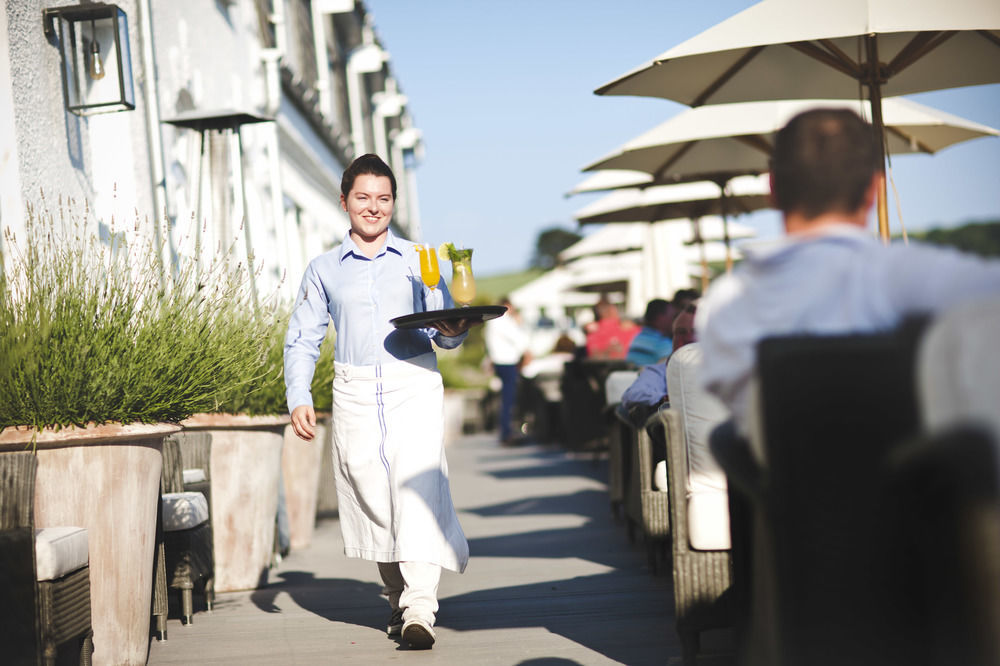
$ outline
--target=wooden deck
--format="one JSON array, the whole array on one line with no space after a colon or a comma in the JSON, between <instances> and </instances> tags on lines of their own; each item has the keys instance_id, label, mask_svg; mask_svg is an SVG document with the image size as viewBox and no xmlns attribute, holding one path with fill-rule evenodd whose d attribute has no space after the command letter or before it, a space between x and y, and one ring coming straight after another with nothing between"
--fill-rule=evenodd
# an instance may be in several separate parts
<instances>
[{"instance_id":1,"label":"wooden deck","mask_svg":"<svg viewBox=\"0 0 1000 666\"><path fill-rule=\"evenodd\" d=\"M458 440L448 448L453 494L473 554L465 575L444 572L439 592L441 602L434 650L416 652L384 635L388 612L374 563L344 557L337 520L321 521L311 547L293 553L271 572L268 587L254 591L219 595L214 613L197 612L190 627L171 617L168 642L152 641L148 663L153 666L173 664L378 664L395 661L426 664L528 665L679 664L680 647L673 626L670 574L655 576L648 569L643 548L628 543L623 526L612 518L605 489L606 461L543 446L499 447L491 435L475 435Z\"/></svg>"}]
</instances>

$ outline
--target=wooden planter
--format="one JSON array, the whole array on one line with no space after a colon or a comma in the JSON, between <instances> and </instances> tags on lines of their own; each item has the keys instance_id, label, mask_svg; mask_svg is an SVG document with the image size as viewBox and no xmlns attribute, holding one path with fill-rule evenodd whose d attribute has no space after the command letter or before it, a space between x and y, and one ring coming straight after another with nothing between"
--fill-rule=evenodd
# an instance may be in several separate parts
<instances>
[{"instance_id":1,"label":"wooden planter","mask_svg":"<svg viewBox=\"0 0 1000 666\"><path fill-rule=\"evenodd\" d=\"M35 526L78 526L88 529L92 618L94 637L93 663L98 666L145 664L148 646L156 517L162 460L162 439L181 428L171 425L107 425L41 431L36 440L38 463L35 492ZM0 451L20 451L31 447L32 431L27 428L8 428L0 432Z\"/></svg>"},{"instance_id":2,"label":"wooden planter","mask_svg":"<svg viewBox=\"0 0 1000 666\"><path fill-rule=\"evenodd\" d=\"M181 423L188 430L209 431L212 435L211 468L212 489L211 493L216 593L258 588L266 583L268 570L272 559L284 430L290 417L251 417L242 415L198 414Z\"/></svg>"},{"instance_id":3,"label":"wooden planter","mask_svg":"<svg viewBox=\"0 0 1000 666\"><path fill-rule=\"evenodd\" d=\"M322 466L333 464L328 460L323 460L324 444L327 437L328 420L320 416L317 421L316 433L313 441L307 442L299 438L292 429L291 425L286 426L284 434L284 447L282 453L282 469L289 525L291 549L303 549L310 545L314 530L317 514L319 488Z\"/></svg>"}]
</instances>

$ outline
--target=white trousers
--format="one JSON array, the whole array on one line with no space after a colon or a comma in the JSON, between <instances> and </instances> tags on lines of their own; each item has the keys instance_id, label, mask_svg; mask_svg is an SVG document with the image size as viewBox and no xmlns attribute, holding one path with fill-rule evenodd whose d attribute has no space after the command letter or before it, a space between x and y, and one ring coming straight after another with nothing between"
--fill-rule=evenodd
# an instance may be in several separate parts
<instances>
[{"instance_id":1,"label":"white trousers","mask_svg":"<svg viewBox=\"0 0 1000 666\"><path fill-rule=\"evenodd\" d=\"M403 609L403 622L415 619L420 619L433 626L435 622L435 615L439 607L437 593L441 572L441 567L430 562L379 562L378 567L384 586L383 591L387 595L392 610Z\"/></svg>"}]
</instances>

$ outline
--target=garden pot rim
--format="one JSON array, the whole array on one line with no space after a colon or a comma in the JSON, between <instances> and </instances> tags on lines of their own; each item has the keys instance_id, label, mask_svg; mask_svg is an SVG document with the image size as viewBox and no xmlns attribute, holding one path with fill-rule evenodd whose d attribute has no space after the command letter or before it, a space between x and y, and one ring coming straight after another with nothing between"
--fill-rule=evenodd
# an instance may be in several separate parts
<instances>
[{"instance_id":1,"label":"garden pot rim","mask_svg":"<svg viewBox=\"0 0 1000 666\"><path fill-rule=\"evenodd\" d=\"M278 426L284 426L290 423L290 415L266 415L252 416L245 414L204 413L195 414L180 423L187 430L205 430L226 428L237 429L272 429Z\"/></svg>"},{"instance_id":2,"label":"garden pot rim","mask_svg":"<svg viewBox=\"0 0 1000 666\"><path fill-rule=\"evenodd\" d=\"M32 444L39 448L51 448L65 446L82 446L102 444L111 441L132 441L162 438L181 430L179 425L167 423L145 424L141 423L125 424L112 422L101 424L90 423L86 427L66 426L56 428L48 427L37 430L32 426L9 426L0 430L0 450L21 450Z\"/></svg>"}]
</instances>

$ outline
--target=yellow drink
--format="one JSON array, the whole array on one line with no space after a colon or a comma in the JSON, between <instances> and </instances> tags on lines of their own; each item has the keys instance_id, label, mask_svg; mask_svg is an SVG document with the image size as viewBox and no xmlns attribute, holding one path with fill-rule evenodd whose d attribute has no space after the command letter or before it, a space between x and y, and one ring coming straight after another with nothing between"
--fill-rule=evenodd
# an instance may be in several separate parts
<instances>
[{"instance_id":1,"label":"yellow drink","mask_svg":"<svg viewBox=\"0 0 1000 666\"><path fill-rule=\"evenodd\" d=\"M455 302L462 306L467 306L474 300L476 293L476 288L474 278L472 273L470 261L466 260L453 262L453 274L451 286L451 294Z\"/></svg>"},{"instance_id":2,"label":"yellow drink","mask_svg":"<svg viewBox=\"0 0 1000 666\"><path fill-rule=\"evenodd\" d=\"M419 254L419 261L421 277L425 285L432 289L436 288L437 285L440 280L440 273L436 251L428 246L424 245L416 248Z\"/></svg>"}]
</instances>

